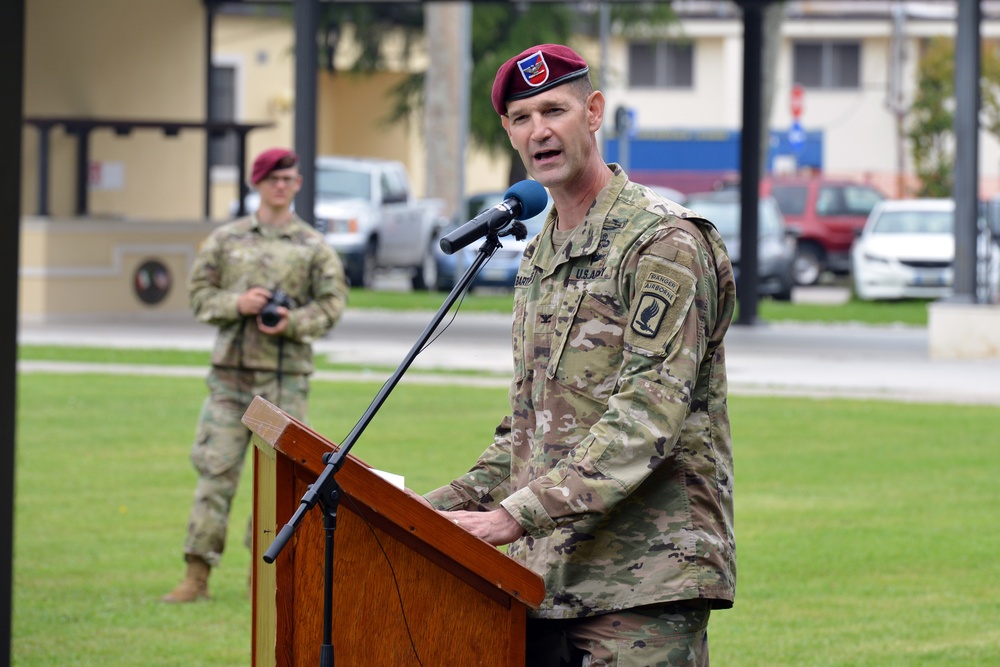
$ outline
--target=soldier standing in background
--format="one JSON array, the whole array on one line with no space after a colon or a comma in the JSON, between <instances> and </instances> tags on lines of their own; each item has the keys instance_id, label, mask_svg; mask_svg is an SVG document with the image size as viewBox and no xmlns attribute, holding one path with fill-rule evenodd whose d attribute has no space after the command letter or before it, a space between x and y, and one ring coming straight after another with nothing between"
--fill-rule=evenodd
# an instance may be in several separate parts
<instances>
[{"instance_id":1,"label":"soldier standing in background","mask_svg":"<svg viewBox=\"0 0 1000 667\"><path fill-rule=\"evenodd\" d=\"M232 498L236 493L251 433L240 421L253 398L258 394L300 420L306 421L309 377L313 370L312 343L332 328L345 308L348 292L342 264L319 233L293 213L290 206L302 183L296 154L278 147L261 153L253 163L251 181L260 193L260 207L254 214L215 229L200 248L189 277L189 300L197 320L219 327L207 382L210 391L201 412L190 459L199 474L184 547L187 575L177 587L161 599L165 602L190 602L209 597L207 581L212 567L218 566L224 548Z\"/></svg>"},{"instance_id":2,"label":"soldier standing in background","mask_svg":"<svg viewBox=\"0 0 1000 667\"><path fill-rule=\"evenodd\" d=\"M525 664L532 666L709 665L707 627L711 609L731 607L735 596L736 563L733 524L733 471L723 339L735 310L733 270L721 237L708 221L630 181L619 165L603 163L595 140L606 107L603 95L591 87L586 61L563 45L540 45L513 57L498 70L491 99L504 127L532 177L550 190L554 205L545 226L526 249L515 284L513 338L514 376L510 391L510 413L496 429L494 440L467 474L427 494L424 500L462 527L494 545L509 544L508 554L545 578L546 600L529 617Z\"/></svg>"}]
</instances>

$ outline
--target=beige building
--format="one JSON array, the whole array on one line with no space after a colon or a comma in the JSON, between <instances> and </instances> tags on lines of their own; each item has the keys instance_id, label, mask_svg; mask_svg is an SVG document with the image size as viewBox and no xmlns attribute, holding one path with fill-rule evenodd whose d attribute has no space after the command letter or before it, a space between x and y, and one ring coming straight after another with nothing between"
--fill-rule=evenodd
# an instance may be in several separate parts
<instances>
[{"instance_id":1,"label":"beige building","mask_svg":"<svg viewBox=\"0 0 1000 667\"><path fill-rule=\"evenodd\" d=\"M210 145L204 129L184 126L169 133L155 123L204 123L211 98L219 119L255 127L246 134L246 162L265 147L293 144L294 90L294 32L290 6L217 12L208 55L207 15L204 0L31 0L26 7L23 157L22 316L47 317L96 312L129 315L186 313L182 284L193 248L213 224L229 218L239 187L232 145ZM822 170L875 182L890 194L905 194L911 170L908 147L897 142L891 93L898 89L903 109L913 96L918 53L929 36L955 34L954 2L891 2L882 0L809 2L789 0L781 34L771 127L779 137L791 126L791 86L804 72L808 77L800 120L804 129L822 138ZM602 73L609 111L605 131L609 156L614 157L613 110L622 106L634 110L638 138L680 130L717 136L740 129L742 87L742 23L735 4L726 0L673 0L680 24L659 32L628 31L613 25L604 48L595 36L573 42ZM387 92L412 72L427 69L426 44L405 60L398 44L387 43L388 68L371 77L321 73L317 82L317 154L371 155L406 163L417 196L427 195L427 154L422 122L386 125ZM465 193L506 188L507 163L466 150ZM84 152L64 123L42 133L39 122L65 118L154 122L152 127L93 127ZM141 267L152 259L169 271L173 291L152 304L141 300L136 291ZM981 132L980 191L985 197L1000 191L1000 148L995 137ZM983 1L982 35L986 41L1000 37L1000 2ZM344 66L353 58L349 34L336 58ZM144 223L140 237L122 238L125 224ZM893 22L893 7L904 7L903 22ZM81 183L87 226L79 219ZM902 45L898 68L891 56L895 45ZM209 63L214 68L213 87L209 87ZM87 228L85 236L64 232ZM630 170L649 169L637 161ZM208 154L215 165L205 172ZM787 158L774 165L790 168Z\"/></svg>"},{"instance_id":2,"label":"beige building","mask_svg":"<svg viewBox=\"0 0 1000 667\"><path fill-rule=\"evenodd\" d=\"M905 131L918 80L918 60L928 38L955 37L957 2L950 0L931 2L912 0L787 0L778 43L774 97L770 123L775 141L783 139L793 126L792 91L797 83L802 94L799 126L819 143L808 161L784 147L770 164L775 171L793 170L803 162L828 174L872 182L894 197L913 193L915 187L909 141L897 139L899 118ZM743 29L742 16L735 3L724 0L674 0L672 7L681 21L658 32L645 29L617 30L610 41L605 91L611 108L625 106L634 110L638 139L686 131L696 133L737 131L741 124ZM980 191L985 198L1000 192L1000 141L984 129L980 133ZM1000 38L1000 2L982 0L980 32L984 45L997 45ZM632 164L634 169L648 169L648 165Z\"/></svg>"},{"instance_id":3,"label":"beige building","mask_svg":"<svg viewBox=\"0 0 1000 667\"><path fill-rule=\"evenodd\" d=\"M27 9L25 89L22 202L25 215L38 214L41 160L39 120L70 118L105 120L198 122L205 120L207 105L206 6L199 0L90 0L83 4L66 0L31 0ZM147 220L201 220L205 218L204 168L207 138L202 129L181 129L177 136L167 136L159 128L133 129L125 136L109 126L89 132L87 214L95 217ZM218 12L213 23L211 64L219 78L213 93L226 121L265 126L248 132L246 143L246 163L263 148L294 143L294 28L289 7L234 7ZM417 196L425 193L424 139L419 123L387 125L388 92L412 72L425 70L427 60L421 48L407 63L401 60L399 46L389 43L389 69L368 77L320 72L317 83L317 153L367 156L400 160L408 166ZM77 215L77 138L58 124L48 132L48 216ZM210 171L210 219L227 219L237 195L237 175L231 148ZM494 171L497 181L481 174L492 171L473 159L471 181L479 188L502 188L506 167ZM336 59L343 68L353 57L349 35Z\"/></svg>"},{"instance_id":4,"label":"beige building","mask_svg":"<svg viewBox=\"0 0 1000 667\"><path fill-rule=\"evenodd\" d=\"M100 315L139 315L187 312L183 283L196 245L210 228L202 215L205 133L185 130L167 137L161 129L92 129L83 143L58 122L43 133L36 121L51 119L204 120L205 109L205 13L200 0L87 0L36 0L26 3L22 218L19 307L22 319ZM82 170L88 216L76 216Z\"/></svg>"},{"instance_id":5,"label":"beige building","mask_svg":"<svg viewBox=\"0 0 1000 667\"><path fill-rule=\"evenodd\" d=\"M98 0L34 0L26 3L24 117L29 118L74 117L117 119L145 119L202 120L205 112L203 5L199 0L154 1ZM198 132L182 132L174 138L155 130L136 130L126 137L109 130L95 130L89 138L91 163L95 181L89 193L91 211L98 216L164 219L201 218L204 135ZM57 217L74 214L77 139L60 128L50 131L48 171L49 212ZM39 170L38 130L25 124L23 148L22 199L25 214L37 213ZM98 170L105 166L104 180L100 180Z\"/></svg>"},{"instance_id":6,"label":"beige building","mask_svg":"<svg viewBox=\"0 0 1000 667\"><path fill-rule=\"evenodd\" d=\"M894 103L904 108L912 101L918 55L927 37L955 34L955 3L876 0L808 2L789 0L782 25L771 127L779 135L792 126L790 98L793 82L812 69L818 78L806 84L801 121L804 130L822 135L824 171L875 180L892 192L899 177L900 155L905 178L910 170L908 146L898 144ZM33 0L27 5L25 116L203 121L207 106L206 9L200 0L90 0L83 4L66 0ZM632 109L639 134L681 130L738 131L741 119L742 23L736 5L728 0L674 0L680 24L658 32L612 29L602 70L609 111L623 105ZM125 137L108 128L90 133L88 213L96 216L165 220L204 219L205 132L185 129L173 138L156 129L135 129ZM294 34L290 9L272 6L269 13L260 7L219 12L214 20L212 65L227 76L229 88L221 92L231 121L269 126L248 133L247 160L264 147L292 144L294 100ZM317 153L391 157L407 164L418 196L425 194L425 150L420 121L407 125L386 125L387 92L412 72L425 70L428 58L420 49L405 63L391 43L388 71L369 77L321 73L317 85ZM75 214L76 138L57 127L49 133L48 192L49 216ZM24 126L23 207L27 215L39 212L39 131ZM230 164L211 168L211 219L225 219L235 199L237 170ZM505 187L506 165L469 153L465 178L468 192ZM985 130L981 142L981 190L988 195L1000 189L1000 146ZM982 34L986 42L1000 37L1000 2L983 2ZM601 51L595 38L582 38L576 45L596 62ZM349 34L336 58L345 67L353 57ZM900 42L902 58L896 65L891 52ZM903 7L903 21L892 21L895 7Z\"/></svg>"},{"instance_id":7,"label":"beige building","mask_svg":"<svg viewBox=\"0 0 1000 667\"><path fill-rule=\"evenodd\" d=\"M387 123L391 91L413 73L426 71L429 61L425 43L415 45L407 58L400 40L390 40L382 46L387 62L386 70L373 75L359 76L346 72L357 57L355 42L348 28L335 57L338 73L320 71L317 82L317 154L359 156L398 160L407 166L414 191L419 197L430 196L427 186L426 142L421 118L405 123ZM246 122L266 121L275 123L275 129L250 134L248 155L273 143L291 144L293 140L294 84L294 29L288 11L272 11L270 16L232 6L218 15L215 22L213 64L216 68L229 69L237 84L233 104L235 119ZM467 149L465 176L467 193L506 189L508 165ZM213 177L219 201L231 200L234 184L232 172L227 176L218 169Z\"/></svg>"},{"instance_id":8,"label":"beige building","mask_svg":"<svg viewBox=\"0 0 1000 667\"><path fill-rule=\"evenodd\" d=\"M203 0L31 0L26 7L20 304L21 318L36 319L101 315L131 317L188 315L184 282L197 245L216 223L229 219L238 195L238 171L233 160L233 145L213 146L211 169L205 170L210 141L204 128L210 94L219 96L223 120L255 126L246 136L246 162L266 147L293 144L294 31L289 10L216 15L212 32L213 54L207 55L207 14ZM407 69L399 67L369 78L321 75L318 86L317 152L376 156L401 160L411 168L417 193L422 194L423 153L419 130L382 124L385 92L404 78ZM209 92L208 63L221 75Z\"/></svg>"}]
</instances>

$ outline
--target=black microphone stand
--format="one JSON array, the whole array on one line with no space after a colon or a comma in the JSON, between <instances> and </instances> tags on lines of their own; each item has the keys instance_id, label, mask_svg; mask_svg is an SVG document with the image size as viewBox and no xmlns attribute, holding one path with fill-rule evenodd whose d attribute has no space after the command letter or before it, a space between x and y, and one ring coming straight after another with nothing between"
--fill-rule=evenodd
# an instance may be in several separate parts
<instances>
[{"instance_id":1,"label":"black microphone stand","mask_svg":"<svg viewBox=\"0 0 1000 667\"><path fill-rule=\"evenodd\" d=\"M325 533L323 639L320 657L320 667L334 667L334 648L332 642L334 536L338 509L342 493L335 476L343 465L349 452L389 395L455 303L469 288L473 279L481 268L501 246L499 238L508 234L523 234L523 224L516 222L505 230L490 229L474 260L454 287L398 367L382 387L356 425L336 450L323 455L326 467L313 484L309 485L295 513L281 529L263 556L264 562L273 563L292 535L306 513L319 502L324 514L324 529Z\"/></svg>"}]
</instances>

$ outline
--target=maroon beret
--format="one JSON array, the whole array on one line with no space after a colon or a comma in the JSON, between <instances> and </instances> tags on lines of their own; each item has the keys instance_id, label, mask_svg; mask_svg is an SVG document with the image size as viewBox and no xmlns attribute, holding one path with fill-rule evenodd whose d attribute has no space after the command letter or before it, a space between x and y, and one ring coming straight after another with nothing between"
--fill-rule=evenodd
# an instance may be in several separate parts
<instances>
[{"instance_id":1,"label":"maroon beret","mask_svg":"<svg viewBox=\"0 0 1000 667\"><path fill-rule=\"evenodd\" d=\"M293 167L298 164L298 156L293 152L287 149L281 148L273 148L265 151L258 155L254 161L252 169L251 179L251 183L255 185L261 181L269 174L273 171L280 169L285 169Z\"/></svg>"},{"instance_id":2,"label":"maroon beret","mask_svg":"<svg viewBox=\"0 0 1000 667\"><path fill-rule=\"evenodd\" d=\"M510 100L526 98L588 74L589 70L587 63L579 54L567 46L555 44L542 44L528 49L510 59L499 68L493 84L491 97L494 108L499 115L506 115L506 102Z\"/></svg>"}]
</instances>

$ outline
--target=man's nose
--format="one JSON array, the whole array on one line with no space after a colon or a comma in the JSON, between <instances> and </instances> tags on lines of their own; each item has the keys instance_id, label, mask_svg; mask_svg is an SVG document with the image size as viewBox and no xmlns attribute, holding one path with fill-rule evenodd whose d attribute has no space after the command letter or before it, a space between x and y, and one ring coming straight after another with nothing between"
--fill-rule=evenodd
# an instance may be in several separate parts
<instances>
[{"instance_id":1,"label":"man's nose","mask_svg":"<svg viewBox=\"0 0 1000 667\"><path fill-rule=\"evenodd\" d=\"M537 141L546 139L551 133L551 128L544 118L538 118L533 121L531 134L530 136L532 140Z\"/></svg>"}]
</instances>

